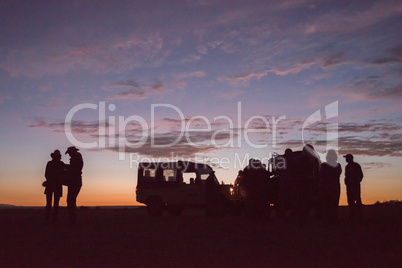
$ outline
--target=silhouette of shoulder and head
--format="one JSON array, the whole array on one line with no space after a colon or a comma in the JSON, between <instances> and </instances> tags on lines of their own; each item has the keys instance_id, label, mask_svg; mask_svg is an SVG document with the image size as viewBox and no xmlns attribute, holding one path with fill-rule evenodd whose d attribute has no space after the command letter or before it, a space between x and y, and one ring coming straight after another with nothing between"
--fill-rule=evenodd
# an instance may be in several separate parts
<instances>
[{"instance_id":1,"label":"silhouette of shoulder and head","mask_svg":"<svg viewBox=\"0 0 402 268\"><path fill-rule=\"evenodd\" d=\"M52 159L52 160L57 161L57 160L61 160L61 156L62 157L60 152L59 150L55 150L54 152L50 154L50 155Z\"/></svg>"},{"instance_id":2,"label":"silhouette of shoulder and head","mask_svg":"<svg viewBox=\"0 0 402 268\"><path fill-rule=\"evenodd\" d=\"M72 147L69 147L65 153L65 154L69 154L70 156L74 155L78 153L79 149L74 146L70 146Z\"/></svg>"},{"instance_id":3,"label":"silhouette of shoulder and head","mask_svg":"<svg viewBox=\"0 0 402 268\"><path fill-rule=\"evenodd\" d=\"M352 154L347 154L343 156L345 159L347 163L353 163L354 162L354 158Z\"/></svg>"},{"instance_id":4,"label":"silhouette of shoulder and head","mask_svg":"<svg viewBox=\"0 0 402 268\"><path fill-rule=\"evenodd\" d=\"M331 166L335 166L337 165L337 161L338 157L336 151L332 149L330 149L327 154L326 157L326 159L327 163L331 165Z\"/></svg>"},{"instance_id":5,"label":"silhouette of shoulder and head","mask_svg":"<svg viewBox=\"0 0 402 268\"><path fill-rule=\"evenodd\" d=\"M288 148L287 148L284 153L285 158L286 157L290 157L291 156L293 152L292 149Z\"/></svg>"},{"instance_id":6,"label":"silhouette of shoulder and head","mask_svg":"<svg viewBox=\"0 0 402 268\"><path fill-rule=\"evenodd\" d=\"M263 167L263 166L262 162L258 159L253 159L251 160L250 161L250 167L253 169L259 169Z\"/></svg>"}]
</instances>

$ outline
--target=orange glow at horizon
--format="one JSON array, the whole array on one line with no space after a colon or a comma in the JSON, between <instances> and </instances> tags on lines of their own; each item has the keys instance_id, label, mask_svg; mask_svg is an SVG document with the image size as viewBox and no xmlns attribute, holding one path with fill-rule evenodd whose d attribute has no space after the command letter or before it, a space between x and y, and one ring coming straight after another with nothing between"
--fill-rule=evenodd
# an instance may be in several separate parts
<instances>
[{"instance_id":1,"label":"orange glow at horizon","mask_svg":"<svg viewBox=\"0 0 402 268\"><path fill-rule=\"evenodd\" d=\"M129 189L124 189L125 185L120 185L120 188L115 186L111 188L106 185L102 188L96 187L91 187L91 183L85 183L85 176L84 179L84 185L79 194L77 200L77 206L133 206L144 205L136 201L135 189L136 185L134 179ZM44 188L40 185L31 183L28 187L24 189L16 187L11 187L4 189L4 194L2 194L2 203L19 206L45 206L45 202ZM399 189L379 188L370 191L370 185L372 182L370 178L365 177L362 183L362 203L368 205L380 202L394 200L400 200L399 196L400 192ZM346 189L341 177L341 194L339 202L339 205L343 206L347 206ZM60 206L66 206L67 187L63 186L63 196L60 200ZM384 198L381 196L387 196L390 198Z\"/></svg>"}]
</instances>

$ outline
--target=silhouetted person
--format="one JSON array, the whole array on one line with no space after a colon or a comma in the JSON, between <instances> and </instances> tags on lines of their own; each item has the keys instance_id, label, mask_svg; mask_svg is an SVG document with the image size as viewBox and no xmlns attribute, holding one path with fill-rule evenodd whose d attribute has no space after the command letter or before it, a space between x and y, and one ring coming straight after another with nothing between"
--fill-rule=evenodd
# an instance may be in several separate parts
<instances>
[{"instance_id":1,"label":"silhouetted person","mask_svg":"<svg viewBox=\"0 0 402 268\"><path fill-rule=\"evenodd\" d=\"M320 161L318 155L315 151L313 146L307 143L303 148L302 153L299 157L297 161L297 171L295 183L296 187L295 212L297 221L301 224L303 224L310 211L313 209L318 216L319 205L318 198L319 175Z\"/></svg>"},{"instance_id":2,"label":"silhouetted person","mask_svg":"<svg viewBox=\"0 0 402 268\"><path fill-rule=\"evenodd\" d=\"M46 204L45 213L46 221L49 222L51 214L52 206L52 198L53 200L53 205L52 222L56 222L57 220L59 204L60 197L62 197L62 184L61 179L64 173L65 165L61 160L61 154L59 150L55 150L54 152L50 154L52 160L47 163L45 173L46 182L45 186Z\"/></svg>"},{"instance_id":3,"label":"silhouetted person","mask_svg":"<svg viewBox=\"0 0 402 268\"><path fill-rule=\"evenodd\" d=\"M216 216L222 213L223 211L223 205L222 201L219 197L218 191L219 187L219 183L214 173L215 172L211 172L205 181L205 188L206 208L206 212L207 216Z\"/></svg>"},{"instance_id":4,"label":"silhouetted person","mask_svg":"<svg viewBox=\"0 0 402 268\"><path fill-rule=\"evenodd\" d=\"M67 201L67 205L70 217L70 223L75 225L76 219L76 200L82 186L82 174L83 162L82 155L78 151L80 150L73 146L68 148L65 154L69 154L70 158L70 163L67 168L67 174L69 178L68 188Z\"/></svg>"},{"instance_id":5,"label":"silhouetted person","mask_svg":"<svg viewBox=\"0 0 402 268\"><path fill-rule=\"evenodd\" d=\"M234 185L234 186L238 186L242 184L243 182L243 170L239 170L238 173L238 174L235 180Z\"/></svg>"},{"instance_id":6,"label":"silhouetted person","mask_svg":"<svg viewBox=\"0 0 402 268\"><path fill-rule=\"evenodd\" d=\"M243 171L243 180L244 186L246 193L246 213L250 218L255 219L260 219L269 216L269 206L267 198L268 182L269 176L268 172L264 167L261 161L254 159L250 159L249 164Z\"/></svg>"},{"instance_id":7,"label":"silhouetted person","mask_svg":"<svg viewBox=\"0 0 402 268\"><path fill-rule=\"evenodd\" d=\"M244 185L244 171L239 169L238 174L234 182L234 186L236 187L237 194L241 200L245 200L246 196L246 191Z\"/></svg>"},{"instance_id":8,"label":"silhouetted person","mask_svg":"<svg viewBox=\"0 0 402 268\"><path fill-rule=\"evenodd\" d=\"M338 223L338 209L340 194L340 176L342 172L341 165L337 161L337 153L333 150L329 150L326 156L326 162L321 165L320 170L320 181L319 186L321 207L320 208L325 221L329 223L336 224Z\"/></svg>"},{"instance_id":9,"label":"silhouetted person","mask_svg":"<svg viewBox=\"0 0 402 268\"><path fill-rule=\"evenodd\" d=\"M345 182L347 193L347 199L350 211L350 216L353 220L357 215L359 219L361 219L362 213L361 189L360 184L363 178L363 173L360 165L353 160L353 155L348 154L344 156L346 160L347 164L345 168Z\"/></svg>"},{"instance_id":10,"label":"silhouetted person","mask_svg":"<svg viewBox=\"0 0 402 268\"><path fill-rule=\"evenodd\" d=\"M293 191L294 193L293 185L294 187L295 166L293 152L289 147L285 151L282 157L285 163L284 167L278 171L279 175L279 190L277 204L277 208L278 206L277 212L279 217L284 217L287 212L291 209L292 201L294 197Z\"/></svg>"}]
</instances>

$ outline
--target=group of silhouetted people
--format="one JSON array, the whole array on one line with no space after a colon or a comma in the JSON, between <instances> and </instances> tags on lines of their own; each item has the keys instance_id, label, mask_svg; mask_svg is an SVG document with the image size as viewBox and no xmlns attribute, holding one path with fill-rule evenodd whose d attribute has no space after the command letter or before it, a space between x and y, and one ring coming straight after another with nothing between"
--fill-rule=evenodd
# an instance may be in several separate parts
<instances>
[{"instance_id":1,"label":"group of silhouetted people","mask_svg":"<svg viewBox=\"0 0 402 268\"><path fill-rule=\"evenodd\" d=\"M246 214L253 218L263 217L269 214L269 204L274 204L276 212L280 218L289 212L298 223L304 223L310 212L314 210L316 217L328 223L338 223L338 210L340 195L340 176L342 172L342 167L337 161L337 153L333 150L329 150L326 156L326 162L322 163L312 145L306 144L302 151L294 152L287 148L283 156L277 157L275 161L282 160L282 166L278 168L274 162L274 168L270 171L259 160L251 159L249 164L244 170L240 170L235 182L239 190L239 196L244 202ZM345 157L347 164L345 168L345 181L347 193L347 199L350 210L350 219L361 219L362 213L361 191L360 184L363 178L363 173L359 164L353 161L353 155L347 153Z\"/></svg>"},{"instance_id":2,"label":"group of silhouetted people","mask_svg":"<svg viewBox=\"0 0 402 268\"><path fill-rule=\"evenodd\" d=\"M47 223L51 222L53 223L57 222L60 197L62 197L63 191L63 185L68 186L67 201L67 208L68 208L70 224L76 224L76 200L82 186L82 176L83 160L78 148L73 146L68 148L65 154L69 154L70 158L69 164L66 164L61 160L62 156L59 150L55 150L51 155L52 160L47 163L45 174L46 181L42 184L45 188L46 201L45 216ZM53 201L53 210L52 207L52 199Z\"/></svg>"}]
</instances>

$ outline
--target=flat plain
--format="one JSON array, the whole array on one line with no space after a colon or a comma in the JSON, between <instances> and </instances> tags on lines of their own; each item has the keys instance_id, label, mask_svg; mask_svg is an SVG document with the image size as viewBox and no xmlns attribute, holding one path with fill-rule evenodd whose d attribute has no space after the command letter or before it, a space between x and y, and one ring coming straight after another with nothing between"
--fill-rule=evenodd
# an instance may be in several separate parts
<instances>
[{"instance_id":1,"label":"flat plain","mask_svg":"<svg viewBox=\"0 0 402 268\"><path fill-rule=\"evenodd\" d=\"M147 216L145 208L122 208L116 209L80 208L78 212L78 223L74 226L69 226L66 208L61 208L59 220L56 224L44 224L44 209L0 209L0 267L174 267L402 267L402 206L398 205L373 205L364 207L364 219L360 222L350 222L347 218L347 207L340 207L340 225L326 225L310 216L304 225L295 224L291 219L277 220L274 214L271 220L252 220L242 216L206 217L201 210L187 210L180 217L164 215L159 217Z\"/></svg>"}]
</instances>

